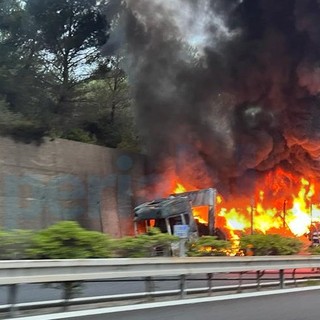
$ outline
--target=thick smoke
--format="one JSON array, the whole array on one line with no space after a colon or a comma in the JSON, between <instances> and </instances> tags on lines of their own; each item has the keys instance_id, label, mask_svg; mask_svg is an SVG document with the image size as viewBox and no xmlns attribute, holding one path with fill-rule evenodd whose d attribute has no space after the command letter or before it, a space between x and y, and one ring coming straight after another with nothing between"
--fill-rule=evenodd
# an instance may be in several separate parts
<instances>
[{"instance_id":1,"label":"thick smoke","mask_svg":"<svg viewBox=\"0 0 320 320\"><path fill-rule=\"evenodd\" d=\"M278 166L309 177L320 177L320 53L320 1L312 0L128 0L126 14L127 25L126 29L129 57L129 70L137 106L137 120L146 149L159 169L167 170L173 169L200 187L215 186L226 192L233 192L234 188L243 188L245 182L250 190L250 183Z\"/></svg>"}]
</instances>

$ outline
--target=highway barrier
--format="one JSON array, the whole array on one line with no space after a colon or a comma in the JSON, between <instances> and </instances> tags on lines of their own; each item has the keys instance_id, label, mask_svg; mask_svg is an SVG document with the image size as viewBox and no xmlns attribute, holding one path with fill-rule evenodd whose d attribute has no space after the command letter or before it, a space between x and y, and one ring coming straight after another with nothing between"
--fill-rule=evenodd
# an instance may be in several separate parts
<instances>
[{"instance_id":1,"label":"highway barrier","mask_svg":"<svg viewBox=\"0 0 320 320\"><path fill-rule=\"evenodd\" d=\"M19 307L17 303L17 293L19 284L36 283L63 283L91 281L100 280L105 281L137 278L145 282L145 292L139 295L149 297L165 295L165 292L156 294L153 283L156 278L177 276L180 280L180 289L171 291L183 298L192 291L186 287L186 277L193 275L205 275L207 280L207 287L199 289L199 292L207 291L209 295L214 291L213 282L214 274L221 273L240 273L238 289L244 286L242 277L246 272L256 273L255 286L258 290L265 284L261 283L262 276L267 272L277 273L276 279L279 288L284 288L286 282L285 271L292 273L290 279L291 283L297 284L295 276L296 270L303 269L320 269L320 256L277 256L251 257L218 257L168 258L164 257L158 258L142 258L70 260L32 260L0 261L0 285L8 285L8 304L4 307L10 310L11 317ZM44 303L33 303L34 309L38 305L46 305ZM65 301L69 296L65 295Z\"/></svg>"}]
</instances>

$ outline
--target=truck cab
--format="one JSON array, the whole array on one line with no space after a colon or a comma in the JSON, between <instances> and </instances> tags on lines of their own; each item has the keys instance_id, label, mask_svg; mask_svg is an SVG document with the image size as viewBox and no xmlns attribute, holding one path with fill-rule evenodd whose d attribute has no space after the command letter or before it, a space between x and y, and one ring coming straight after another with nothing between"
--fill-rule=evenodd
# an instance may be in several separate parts
<instances>
[{"instance_id":1,"label":"truck cab","mask_svg":"<svg viewBox=\"0 0 320 320\"><path fill-rule=\"evenodd\" d=\"M144 233L151 227L156 227L165 233L174 234L174 225L188 225L189 229L188 239L199 236L198 224L193 215L193 208L199 206L208 206L207 229L207 234L214 235L214 210L216 195L216 190L211 188L194 191L174 194L172 194L167 198L163 198L144 203L134 208L134 224L135 234Z\"/></svg>"}]
</instances>

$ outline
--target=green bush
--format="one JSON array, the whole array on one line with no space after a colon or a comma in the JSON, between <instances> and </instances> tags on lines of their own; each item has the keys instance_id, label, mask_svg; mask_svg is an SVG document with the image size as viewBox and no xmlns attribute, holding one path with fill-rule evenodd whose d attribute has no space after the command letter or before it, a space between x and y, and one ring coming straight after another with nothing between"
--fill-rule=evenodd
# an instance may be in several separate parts
<instances>
[{"instance_id":1,"label":"green bush","mask_svg":"<svg viewBox=\"0 0 320 320\"><path fill-rule=\"evenodd\" d=\"M30 258L39 259L73 259L96 258L106 258L111 256L111 240L104 234L98 232L85 230L78 223L71 221L62 221L44 230L37 232L32 239L32 247L27 251Z\"/></svg>"},{"instance_id":2,"label":"green bush","mask_svg":"<svg viewBox=\"0 0 320 320\"><path fill-rule=\"evenodd\" d=\"M113 240L114 242L114 253L116 257L129 257L133 258L144 257L150 257L158 255L169 255L171 248L171 244L176 241L178 241L178 238L169 234L161 233L159 229L155 228L151 228L148 233L131 237L125 237L118 239Z\"/></svg>"},{"instance_id":3,"label":"green bush","mask_svg":"<svg viewBox=\"0 0 320 320\"><path fill-rule=\"evenodd\" d=\"M253 235L243 236L240 240L240 249L245 252L249 247L253 252L253 254L257 256L270 255L290 255L298 253L302 247L302 242L296 238L292 238L284 237L280 235L276 234L255 234Z\"/></svg>"},{"instance_id":4,"label":"green bush","mask_svg":"<svg viewBox=\"0 0 320 320\"><path fill-rule=\"evenodd\" d=\"M61 135L62 138L75 141L86 143L92 143L92 144L96 143L96 137L88 132L80 128L73 128L73 129L68 132L68 133Z\"/></svg>"},{"instance_id":5,"label":"green bush","mask_svg":"<svg viewBox=\"0 0 320 320\"><path fill-rule=\"evenodd\" d=\"M217 238L213 236L203 236L201 237L195 241L190 242L188 245L188 256L225 256L230 252L231 244L230 242L223 240L217 240Z\"/></svg>"},{"instance_id":6,"label":"green bush","mask_svg":"<svg viewBox=\"0 0 320 320\"><path fill-rule=\"evenodd\" d=\"M0 251L0 260L27 259L27 251L31 246L32 232L25 230L13 230L11 231L0 231L0 244L1 242Z\"/></svg>"},{"instance_id":7,"label":"green bush","mask_svg":"<svg viewBox=\"0 0 320 320\"><path fill-rule=\"evenodd\" d=\"M309 252L313 255L320 255L320 246L313 246L309 248Z\"/></svg>"}]
</instances>

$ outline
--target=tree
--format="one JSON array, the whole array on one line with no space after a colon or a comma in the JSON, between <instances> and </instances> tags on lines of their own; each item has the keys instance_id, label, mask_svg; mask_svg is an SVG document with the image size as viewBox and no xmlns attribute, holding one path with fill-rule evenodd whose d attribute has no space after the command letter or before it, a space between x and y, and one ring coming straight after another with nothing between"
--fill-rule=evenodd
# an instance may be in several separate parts
<instances>
[{"instance_id":1,"label":"tree","mask_svg":"<svg viewBox=\"0 0 320 320\"><path fill-rule=\"evenodd\" d=\"M78 115L75 87L87 79L88 79L97 64L100 57L100 53L99 48L107 42L109 26L103 14L99 11L96 0L26 0L26 11L30 18L34 24L36 32L35 36L37 43L41 44L40 52L45 66L42 71L47 77L47 87L51 93L54 99L54 107L52 111L56 121L53 124L54 129L64 131L65 128L77 121Z\"/></svg>"},{"instance_id":2,"label":"tree","mask_svg":"<svg viewBox=\"0 0 320 320\"><path fill-rule=\"evenodd\" d=\"M47 99L42 88L42 83L41 78L37 76L41 63L35 52L38 45L30 35L34 32L24 9L21 1L11 1L0 1L0 96L2 101L0 119L1 125L1 134L6 134L13 135L17 138L22 138L27 140L34 139L34 136L42 136L46 130L45 123L40 117L43 104L48 104Z\"/></svg>"},{"instance_id":3,"label":"tree","mask_svg":"<svg viewBox=\"0 0 320 320\"><path fill-rule=\"evenodd\" d=\"M96 143L102 145L110 147L120 147L132 151L138 151L138 142L137 135L135 131L135 121L133 113L133 100L131 96L130 89L127 76L120 65L121 61L121 57L112 57L105 63L98 68L93 75L93 80L82 85L77 92L78 97L79 109L84 116L83 120L82 128L92 136L96 137ZM65 137L70 138L70 133Z\"/></svg>"},{"instance_id":4,"label":"tree","mask_svg":"<svg viewBox=\"0 0 320 320\"><path fill-rule=\"evenodd\" d=\"M120 66L121 59L117 57L103 57L99 49L107 42L110 29L105 17L107 12L100 12L99 0L0 0L0 134L10 136L26 142L41 140L44 135L63 138L111 147L120 147L138 152L138 142L132 108L133 104L126 75Z\"/></svg>"}]
</instances>

